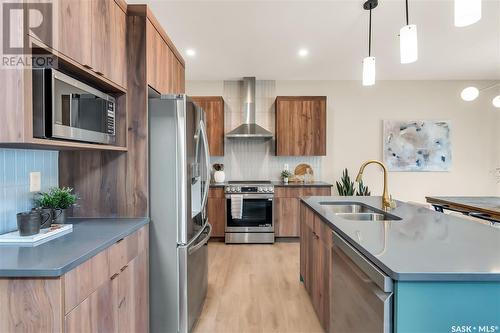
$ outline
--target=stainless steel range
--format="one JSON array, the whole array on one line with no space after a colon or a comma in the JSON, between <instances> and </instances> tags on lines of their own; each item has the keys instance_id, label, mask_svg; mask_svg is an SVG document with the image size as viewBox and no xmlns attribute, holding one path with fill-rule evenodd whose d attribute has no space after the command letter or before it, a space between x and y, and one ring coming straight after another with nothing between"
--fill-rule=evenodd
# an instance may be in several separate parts
<instances>
[{"instance_id":1,"label":"stainless steel range","mask_svg":"<svg viewBox=\"0 0 500 333\"><path fill-rule=\"evenodd\" d=\"M231 181L225 186L226 208L225 243L274 243L274 218L273 214L274 186L270 181Z\"/></svg>"}]
</instances>

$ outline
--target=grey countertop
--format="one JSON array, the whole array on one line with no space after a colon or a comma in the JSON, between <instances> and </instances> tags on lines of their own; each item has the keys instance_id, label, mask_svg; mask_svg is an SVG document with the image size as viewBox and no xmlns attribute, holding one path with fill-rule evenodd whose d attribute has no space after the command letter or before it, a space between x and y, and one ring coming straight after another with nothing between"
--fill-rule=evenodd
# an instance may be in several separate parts
<instances>
[{"instance_id":1,"label":"grey countertop","mask_svg":"<svg viewBox=\"0 0 500 333\"><path fill-rule=\"evenodd\" d=\"M60 276L89 259L121 239L141 228L149 222L149 218L70 218L67 222L73 224L73 231L70 233L37 246L0 245L0 277L55 277Z\"/></svg>"},{"instance_id":2,"label":"grey countertop","mask_svg":"<svg viewBox=\"0 0 500 333\"><path fill-rule=\"evenodd\" d=\"M281 181L274 180L272 183L275 187L330 187L333 185L331 184L326 182L320 181L315 181L306 183L296 182L291 182L287 184L286 184ZM217 183L211 182L210 185L212 187L223 187L227 185L229 184L227 182L221 183Z\"/></svg>"},{"instance_id":3,"label":"grey countertop","mask_svg":"<svg viewBox=\"0 0 500 333\"><path fill-rule=\"evenodd\" d=\"M304 183L300 182L294 182L284 183L281 181L273 181L273 185L276 187L330 187L333 185L331 184L326 182L320 181L316 181Z\"/></svg>"},{"instance_id":4,"label":"grey countertop","mask_svg":"<svg viewBox=\"0 0 500 333\"><path fill-rule=\"evenodd\" d=\"M381 210L381 197L307 197L301 199L324 219L330 227L394 280L407 281L500 281L500 228L437 212L398 201L397 208L389 212L403 219L399 221L351 221L340 218L319 203L327 201L340 201L361 202Z\"/></svg>"}]
</instances>

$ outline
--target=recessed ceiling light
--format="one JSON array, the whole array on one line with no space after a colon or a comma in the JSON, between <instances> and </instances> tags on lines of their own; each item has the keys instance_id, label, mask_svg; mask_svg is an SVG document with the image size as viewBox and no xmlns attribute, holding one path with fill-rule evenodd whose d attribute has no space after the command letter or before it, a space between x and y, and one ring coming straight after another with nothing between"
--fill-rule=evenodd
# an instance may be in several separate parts
<instances>
[{"instance_id":1,"label":"recessed ceiling light","mask_svg":"<svg viewBox=\"0 0 500 333\"><path fill-rule=\"evenodd\" d=\"M194 57L196 55L196 51L193 49L187 49L186 51L186 55L192 57Z\"/></svg>"},{"instance_id":2,"label":"recessed ceiling light","mask_svg":"<svg viewBox=\"0 0 500 333\"><path fill-rule=\"evenodd\" d=\"M308 49L302 48L300 50L299 48L298 55L301 57L306 57L309 53Z\"/></svg>"}]
</instances>

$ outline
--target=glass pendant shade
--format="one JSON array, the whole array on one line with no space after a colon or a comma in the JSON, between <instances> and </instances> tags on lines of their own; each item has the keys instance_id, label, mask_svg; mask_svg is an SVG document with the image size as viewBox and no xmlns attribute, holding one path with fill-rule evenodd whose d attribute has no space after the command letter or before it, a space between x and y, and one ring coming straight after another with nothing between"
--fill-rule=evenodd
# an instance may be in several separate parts
<instances>
[{"instance_id":1,"label":"glass pendant shade","mask_svg":"<svg viewBox=\"0 0 500 333\"><path fill-rule=\"evenodd\" d=\"M493 106L497 108L500 108L500 95L497 95L499 96L494 97L492 101Z\"/></svg>"},{"instance_id":2,"label":"glass pendant shade","mask_svg":"<svg viewBox=\"0 0 500 333\"><path fill-rule=\"evenodd\" d=\"M477 22L481 19L481 0L454 0L454 23L456 27L464 27L473 24Z\"/></svg>"},{"instance_id":3,"label":"glass pendant shade","mask_svg":"<svg viewBox=\"0 0 500 333\"><path fill-rule=\"evenodd\" d=\"M465 101L471 101L475 100L478 96L479 94L479 90L475 87L468 87L464 89L463 89L461 93L461 98Z\"/></svg>"},{"instance_id":4,"label":"glass pendant shade","mask_svg":"<svg viewBox=\"0 0 500 333\"><path fill-rule=\"evenodd\" d=\"M363 86L370 86L375 84L375 57L367 57L363 59L363 78L362 82Z\"/></svg>"},{"instance_id":5,"label":"glass pendant shade","mask_svg":"<svg viewBox=\"0 0 500 333\"><path fill-rule=\"evenodd\" d=\"M406 25L400 29L400 60L402 64L406 64L415 62L418 58L418 51L417 30L417 26L413 24L411 25Z\"/></svg>"}]
</instances>

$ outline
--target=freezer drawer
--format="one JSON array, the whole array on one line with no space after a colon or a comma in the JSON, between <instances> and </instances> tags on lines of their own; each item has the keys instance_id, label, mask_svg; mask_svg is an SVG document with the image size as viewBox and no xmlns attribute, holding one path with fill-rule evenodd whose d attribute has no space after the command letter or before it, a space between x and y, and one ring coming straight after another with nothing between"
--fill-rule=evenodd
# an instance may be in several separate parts
<instances>
[{"instance_id":1,"label":"freezer drawer","mask_svg":"<svg viewBox=\"0 0 500 333\"><path fill-rule=\"evenodd\" d=\"M186 246L179 246L180 276L180 284L179 293L180 301L179 332L184 333L191 332L194 325L199 317L202 310L208 287L208 248L207 244L210 237L212 226L207 223L202 233L192 242Z\"/></svg>"},{"instance_id":2,"label":"freezer drawer","mask_svg":"<svg viewBox=\"0 0 500 333\"><path fill-rule=\"evenodd\" d=\"M330 330L334 333L341 333L345 332L360 333L388 333L392 332L392 280L370 262L360 253L334 232L333 240L330 290L331 314Z\"/></svg>"}]
</instances>

